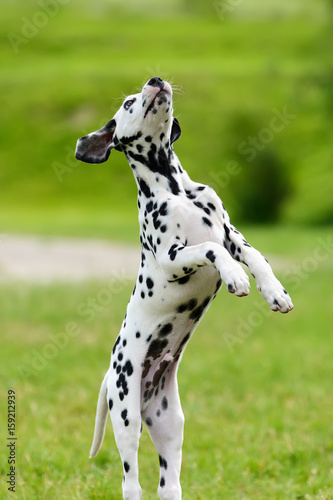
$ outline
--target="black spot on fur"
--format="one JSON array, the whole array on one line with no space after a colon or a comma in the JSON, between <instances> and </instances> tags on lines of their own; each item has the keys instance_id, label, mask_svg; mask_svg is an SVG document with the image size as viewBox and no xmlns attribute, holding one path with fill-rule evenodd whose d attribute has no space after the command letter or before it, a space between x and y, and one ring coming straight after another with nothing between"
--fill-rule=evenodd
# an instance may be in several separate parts
<instances>
[{"instance_id":1,"label":"black spot on fur","mask_svg":"<svg viewBox=\"0 0 333 500\"><path fill-rule=\"evenodd\" d=\"M204 206L201 202L194 202L194 206L195 205L199 208L203 210L207 215L210 215L211 212L209 208Z\"/></svg>"},{"instance_id":2,"label":"black spot on fur","mask_svg":"<svg viewBox=\"0 0 333 500\"><path fill-rule=\"evenodd\" d=\"M139 185L140 189L144 195L148 198L152 197L151 196L151 192L149 187L145 181L144 180L140 178L139 181Z\"/></svg>"},{"instance_id":3,"label":"black spot on fur","mask_svg":"<svg viewBox=\"0 0 333 500\"><path fill-rule=\"evenodd\" d=\"M125 374L126 372L128 376L130 376L132 375L134 371L133 366L130 360L127 360L125 364L122 369Z\"/></svg>"},{"instance_id":4,"label":"black spot on fur","mask_svg":"<svg viewBox=\"0 0 333 500\"><path fill-rule=\"evenodd\" d=\"M139 131L136 135L134 135L127 137L125 136L118 140L124 145L127 145L137 140L142 136L142 132Z\"/></svg>"},{"instance_id":5,"label":"black spot on fur","mask_svg":"<svg viewBox=\"0 0 333 500\"><path fill-rule=\"evenodd\" d=\"M177 308L177 312L180 313L182 313L186 311L187 309L187 304L182 304Z\"/></svg>"},{"instance_id":6,"label":"black spot on fur","mask_svg":"<svg viewBox=\"0 0 333 500\"><path fill-rule=\"evenodd\" d=\"M192 200L196 198L196 195L192 194L193 193L189 190L185 190L186 195L188 199Z\"/></svg>"},{"instance_id":7,"label":"black spot on fur","mask_svg":"<svg viewBox=\"0 0 333 500\"><path fill-rule=\"evenodd\" d=\"M224 224L225 235L228 241L229 240L230 242L230 230L226 224Z\"/></svg>"},{"instance_id":8,"label":"black spot on fur","mask_svg":"<svg viewBox=\"0 0 333 500\"><path fill-rule=\"evenodd\" d=\"M167 202L163 202L165 203L162 203L159 209L159 215L162 216L166 216L168 213L167 206Z\"/></svg>"},{"instance_id":9,"label":"black spot on fur","mask_svg":"<svg viewBox=\"0 0 333 500\"><path fill-rule=\"evenodd\" d=\"M151 363L149 359L146 359L144 363L142 365L143 369L142 374L142 378L145 378L148 374L151 367Z\"/></svg>"},{"instance_id":10,"label":"black spot on fur","mask_svg":"<svg viewBox=\"0 0 333 500\"><path fill-rule=\"evenodd\" d=\"M128 473L130 469L130 466L127 461L124 461L124 469L126 473Z\"/></svg>"},{"instance_id":11,"label":"black spot on fur","mask_svg":"<svg viewBox=\"0 0 333 500\"><path fill-rule=\"evenodd\" d=\"M113 348L113 354L114 354L117 347L121 340L120 336L117 337L119 338L117 338Z\"/></svg>"},{"instance_id":12,"label":"black spot on fur","mask_svg":"<svg viewBox=\"0 0 333 500\"><path fill-rule=\"evenodd\" d=\"M215 287L214 295L217 293L220 288L222 284L222 280L220 279L219 279L216 284L216 289Z\"/></svg>"},{"instance_id":13,"label":"black spot on fur","mask_svg":"<svg viewBox=\"0 0 333 500\"><path fill-rule=\"evenodd\" d=\"M170 248L168 252L171 261L174 261L177 255L177 250L178 246L177 244L173 244Z\"/></svg>"},{"instance_id":14,"label":"black spot on fur","mask_svg":"<svg viewBox=\"0 0 333 500\"><path fill-rule=\"evenodd\" d=\"M166 370L169 365L171 361L167 361L165 360L160 363L158 368L155 373L153 379L153 386L156 387L158 386L161 379ZM162 381L163 383L163 379L165 379L165 377L163 377ZM160 388L163 390L163 387ZM162 383L162 387L164 384Z\"/></svg>"},{"instance_id":15,"label":"black spot on fur","mask_svg":"<svg viewBox=\"0 0 333 500\"><path fill-rule=\"evenodd\" d=\"M215 262L216 258L216 257L213 251L211 250L206 253L206 257L213 263Z\"/></svg>"},{"instance_id":16,"label":"black spot on fur","mask_svg":"<svg viewBox=\"0 0 333 500\"><path fill-rule=\"evenodd\" d=\"M188 310L190 310L190 311L196 307L197 303L197 299L191 299L188 303Z\"/></svg>"},{"instance_id":17,"label":"black spot on fur","mask_svg":"<svg viewBox=\"0 0 333 500\"><path fill-rule=\"evenodd\" d=\"M199 321L199 320L201 317L205 308L206 308L209 303L211 299L210 297L207 297L203 302L192 311L189 317L195 321L195 322Z\"/></svg>"},{"instance_id":18,"label":"black spot on fur","mask_svg":"<svg viewBox=\"0 0 333 500\"><path fill-rule=\"evenodd\" d=\"M161 406L164 411L167 410L168 406L168 400L166 396L165 395L162 399L161 404Z\"/></svg>"},{"instance_id":19,"label":"black spot on fur","mask_svg":"<svg viewBox=\"0 0 333 500\"><path fill-rule=\"evenodd\" d=\"M171 333L173 329L173 325L170 323L166 323L161 329L159 333L160 336L162 337L167 335Z\"/></svg>"},{"instance_id":20,"label":"black spot on fur","mask_svg":"<svg viewBox=\"0 0 333 500\"><path fill-rule=\"evenodd\" d=\"M208 227L212 227L212 223L211 222L208 218L204 217L202 219L203 223L207 225Z\"/></svg>"},{"instance_id":21,"label":"black spot on fur","mask_svg":"<svg viewBox=\"0 0 333 500\"><path fill-rule=\"evenodd\" d=\"M186 335L182 341L180 345L180 350L181 350L183 346L187 343L190 338L190 333L186 334Z\"/></svg>"},{"instance_id":22,"label":"black spot on fur","mask_svg":"<svg viewBox=\"0 0 333 500\"><path fill-rule=\"evenodd\" d=\"M154 285L154 282L153 281L149 276L146 280L147 287L150 289L152 289Z\"/></svg>"},{"instance_id":23,"label":"black spot on fur","mask_svg":"<svg viewBox=\"0 0 333 500\"><path fill-rule=\"evenodd\" d=\"M156 339L152 341L150 345L147 353L147 357L151 357L155 359L159 358L163 351L167 346L168 344L168 340L164 338L165 339Z\"/></svg>"},{"instance_id":24,"label":"black spot on fur","mask_svg":"<svg viewBox=\"0 0 333 500\"><path fill-rule=\"evenodd\" d=\"M111 412L113 405L113 401L110 397L109 402L109 409Z\"/></svg>"},{"instance_id":25,"label":"black spot on fur","mask_svg":"<svg viewBox=\"0 0 333 500\"><path fill-rule=\"evenodd\" d=\"M190 279L191 275L186 275L188 276L184 276L177 280L177 283L181 285L186 284Z\"/></svg>"},{"instance_id":26,"label":"black spot on fur","mask_svg":"<svg viewBox=\"0 0 333 500\"><path fill-rule=\"evenodd\" d=\"M194 205L201 209L205 208L204 207L202 203L200 202L194 202Z\"/></svg>"},{"instance_id":27,"label":"black spot on fur","mask_svg":"<svg viewBox=\"0 0 333 500\"><path fill-rule=\"evenodd\" d=\"M182 305L178 306L177 311L179 313L185 312L187 310L191 311L192 310L196 307L197 303L197 300L195 299L191 299L188 303L180 304Z\"/></svg>"},{"instance_id":28,"label":"black spot on fur","mask_svg":"<svg viewBox=\"0 0 333 500\"><path fill-rule=\"evenodd\" d=\"M146 209L147 213L150 213L153 209L153 205L154 207L153 201L151 201L146 205Z\"/></svg>"}]
</instances>

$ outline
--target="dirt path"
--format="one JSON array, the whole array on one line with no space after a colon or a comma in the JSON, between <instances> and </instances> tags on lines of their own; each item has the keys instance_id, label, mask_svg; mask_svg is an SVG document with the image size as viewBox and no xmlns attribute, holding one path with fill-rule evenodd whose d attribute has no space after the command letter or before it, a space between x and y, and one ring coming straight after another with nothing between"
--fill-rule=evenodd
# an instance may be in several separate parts
<instances>
[{"instance_id":1,"label":"dirt path","mask_svg":"<svg viewBox=\"0 0 333 500\"><path fill-rule=\"evenodd\" d=\"M18 280L27 282L46 283L57 281L62 282L78 282L89 279L106 279L115 275L132 279L136 277L140 260L140 248L136 246L128 246L101 240L75 239L65 238L47 238L28 236L0 235L0 281L14 281Z\"/></svg>"},{"instance_id":2,"label":"dirt path","mask_svg":"<svg viewBox=\"0 0 333 500\"><path fill-rule=\"evenodd\" d=\"M115 275L120 279L136 279L140 261L140 246L128 245L103 240L89 239L59 238L10 235L0 235L0 282L21 281L36 283L65 282L78 282L91 279L107 279ZM268 256L274 271L285 270L289 262L278 256Z\"/></svg>"}]
</instances>

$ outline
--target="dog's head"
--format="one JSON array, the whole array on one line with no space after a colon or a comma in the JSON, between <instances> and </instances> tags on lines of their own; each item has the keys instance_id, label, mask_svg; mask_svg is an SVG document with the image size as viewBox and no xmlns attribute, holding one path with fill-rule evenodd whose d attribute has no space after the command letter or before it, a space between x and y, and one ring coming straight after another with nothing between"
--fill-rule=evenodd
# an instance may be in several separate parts
<instances>
[{"instance_id":1,"label":"dog's head","mask_svg":"<svg viewBox=\"0 0 333 500\"><path fill-rule=\"evenodd\" d=\"M75 157L79 160L89 163L101 163L107 160L113 148L120 151L125 151L139 142L153 141L157 144L162 142L171 144L180 137L181 131L177 119L173 118L172 97L172 89L170 84L155 76L147 82L140 93L127 97L115 115L102 129L80 138L77 142Z\"/></svg>"}]
</instances>

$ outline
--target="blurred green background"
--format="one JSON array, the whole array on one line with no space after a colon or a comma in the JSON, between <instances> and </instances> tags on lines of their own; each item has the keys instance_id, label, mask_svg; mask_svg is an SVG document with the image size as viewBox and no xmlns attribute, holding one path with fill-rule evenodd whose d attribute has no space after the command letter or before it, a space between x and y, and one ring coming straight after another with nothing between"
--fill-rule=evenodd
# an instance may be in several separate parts
<instances>
[{"instance_id":1,"label":"blurred green background","mask_svg":"<svg viewBox=\"0 0 333 500\"><path fill-rule=\"evenodd\" d=\"M138 243L136 186L124 156L114 150L106 165L86 165L73 159L76 139L104 125L118 109L124 95L138 91L149 78L157 75L174 83L174 109L184 133L174 146L183 166L194 180L212 185L223 200L234 224L269 258L273 256L274 270L292 296L296 308L288 316L271 313L252 283L252 293L240 302L223 289L188 346L179 371L180 389L186 420L182 480L185 500L333 500L332 290L332 261L333 185L332 152L333 113L332 0L171 0L167 2L123 0L1 0L0 153L0 234L22 233L49 236L100 237L127 243ZM0 498L11 498L4 481L8 471L6 439L8 389L15 389L17 398L18 466L16 499L120 499L122 469L109 424L102 451L94 461L88 461L99 384L108 365L111 347L119 330L133 285L125 281L89 325L78 313L78 306L98 297L109 283L102 281L77 283L0 283L0 327L2 342L0 357L0 430L4 432L0 447ZM146 500L156 499L159 463L145 431L140 448L140 475ZM51 345L56 354L40 369L22 376L22 365L29 368L71 320L76 322L81 333L62 348Z\"/></svg>"},{"instance_id":2,"label":"blurred green background","mask_svg":"<svg viewBox=\"0 0 333 500\"><path fill-rule=\"evenodd\" d=\"M114 151L108 164L89 166L76 161L73 156L77 138L99 127L111 118L118 108L124 95L136 92L149 77L158 75L181 87L184 93L175 95L174 108L184 135L174 147L183 165L194 179L212 185L223 199L235 223L245 222L331 223L333 219L332 119L333 97L332 28L330 22L330 2L311 0L278 1L242 0L203 1L173 0L169 2L86 0L40 2L12 0L1 2L1 65L0 230L76 234L97 234L117 238L117 214L121 212L134 241L137 235L132 225L136 188L124 156ZM284 121L271 122L278 112L284 116Z\"/></svg>"}]
</instances>

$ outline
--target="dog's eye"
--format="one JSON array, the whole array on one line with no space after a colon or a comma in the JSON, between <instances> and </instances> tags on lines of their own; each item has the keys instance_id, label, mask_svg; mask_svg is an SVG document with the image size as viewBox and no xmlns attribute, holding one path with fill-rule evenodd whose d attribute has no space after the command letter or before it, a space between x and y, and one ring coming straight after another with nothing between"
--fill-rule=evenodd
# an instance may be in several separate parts
<instances>
[{"instance_id":1,"label":"dog's eye","mask_svg":"<svg viewBox=\"0 0 333 500\"><path fill-rule=\"evenodd\" d=\"M124 104L124 106L123 104L125 110L127 110L132 106L136 99L129 99L131 100L127 100Z\"/></svg>"}]
</instances>

